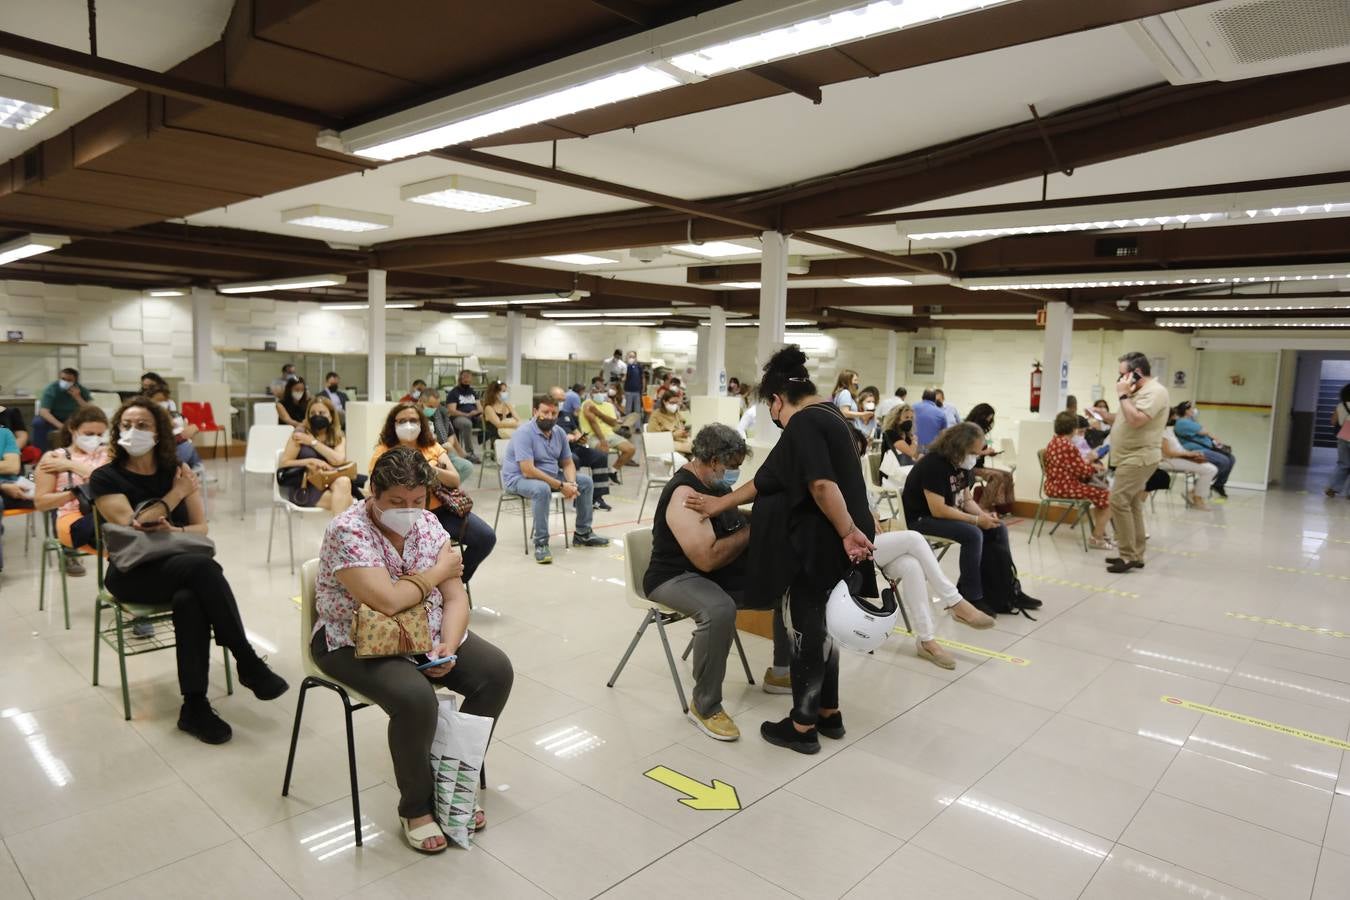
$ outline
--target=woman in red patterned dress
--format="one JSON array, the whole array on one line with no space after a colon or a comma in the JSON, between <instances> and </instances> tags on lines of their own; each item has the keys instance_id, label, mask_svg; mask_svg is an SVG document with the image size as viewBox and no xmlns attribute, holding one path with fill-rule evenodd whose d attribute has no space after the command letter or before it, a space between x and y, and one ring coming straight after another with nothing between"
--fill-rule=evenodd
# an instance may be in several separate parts
<instances>
[{"instance_id":1,"label":"woman in red patterned dress","mask_svg":"<svg viewBox=\"0 0 1350 900\"><path fill-rule=\"evenodd\" d=\"M1109 550L1112 545L1105 535L1105 529L1110 517L1109 504L1109 489L1085 483L1097 473L1092 464L1086 461L1070 439L1078 425L1076 413L1062 412L1054 420L1055 435L1043 452L1045 479L1045 493L1046 497L1089 500L1092 504L1091 515L1093 530L1089 545L1096 549Z\"/></svg>"}]
</instances>

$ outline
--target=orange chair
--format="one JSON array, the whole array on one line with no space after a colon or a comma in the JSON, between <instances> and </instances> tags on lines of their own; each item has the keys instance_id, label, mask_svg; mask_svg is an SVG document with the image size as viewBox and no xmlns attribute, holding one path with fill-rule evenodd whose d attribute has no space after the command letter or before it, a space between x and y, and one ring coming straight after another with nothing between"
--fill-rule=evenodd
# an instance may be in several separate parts
<instances>
[{"instance_id":1,"label":"orange chair","mask_svg":"<svg viewBox=\"0 0 1350 900\"><path fill-rule=\"evenodd\" d=\"M223 426L216 423L211 404L207 402L185 401L181 404L181 411L184 418L202 433L212 433L216 434L214 449L217 456L223 446L225 459L229 460L229 445L225 437L225 430Z\"/></svg>"}]
</instances>

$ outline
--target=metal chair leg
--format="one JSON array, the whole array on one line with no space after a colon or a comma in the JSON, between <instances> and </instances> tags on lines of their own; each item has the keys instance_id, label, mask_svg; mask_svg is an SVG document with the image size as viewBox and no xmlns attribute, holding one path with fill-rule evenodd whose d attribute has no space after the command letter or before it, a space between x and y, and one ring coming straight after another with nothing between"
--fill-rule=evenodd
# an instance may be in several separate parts
<instances>
[{"instance_id":1,"label":"metal chair leg","mask_svg":"<svg viewBox=\"0 0 1350 900\"><path fill-rule=\"evenodd\" d=\"M642 520L643 514L648 493L647 488L649 481L648 475L644 475L639 491L642 496L638 516L638 522Z\"/></svg>"},{"instance_id":2,"label":"metal chair leg","mask_svg":"<svg viewBox=\"0 0 1350 900\"><path fill-rule=\"evenodd\" d=\"M733 631L733 639L749 684L753 686L756 684L740 639L738 631Z\"/></svg>"},{"instance_id":3,"label":"metal chair leg","mask_svg":"<svg viewBox=\"0 0 1350 900\"><path fill-rule=\"evenodd\" d=\"M234 693L231 658L229 648L222 648L223 661L227 691L227 695L231 695Z\"/></svg>"},{"instance_id":4,"label":"metal chair leg","mask_svg":"<svg viewBox=\"0 0 1350 900\"><path fill-rule=\"evenodd\" d=\"M642 622L606 686L612 688L626 665L641 639L646 629L659 614L653 609L649 609Z\"/></svg>"},{"instance_id":5,"label":"metal chair leg","mask_svg":"<svg viewBox=\"0 0 1350 900\"><path fill-rule=\"evenodd\" d=\"M277 506L274 501L271 508L271 514L269 522L269 530L268 549L266 561L270 566L274 536L276 515L277 515Z\"/></svg>"},{"instance_id":6,"label":"metal chair leg","mask_svg":"<svg viewBox=\"0 0 1350 900\"><path fill-rule=\"evenodd\" d=\"M564 544L565 548L570 547L570 536L566 509L567 503L566 499L560 497L560 506L563 525L563 530Z\"/></svg>"},{"instance_id":7,"label":"metal chair leg","mask_svg":"<svg viewBox=\"0 0 1350 900\"><path fill-rule=\"evenodd\" d=\"M285 511L287 524L288 540L288 547L290 559L290 574L295 575L295 558L294 551L293 528L294 515L288 507Z\"/></svg>"},{"instance_id":8,"label":"metal chair leg","mask_svg":"<svg viewBox=\"0 0 1350 900\"><path fill-rule=\"evenodd\" d=\"M683 712L687 714L689 709L679 672L675 662L665 630L664 623L658 613L656 623L674 682L677 693Z\"/></svg>"},{"instance_id":9,"label":"metal chair leg","mask_svg":"<svg viewBox=\"0 0 1350 900\"><path fill-rule=\"evenodd\" d=\"M302 682L299 691L287 761L281 794L288 797L291 780L306 696L307 691L316 684L311 676L306 676Z\"/></svg>"},{"instance_id":10,"label":"metal chair leg","mask_svg":"<svg viewBox=\"0 0 1350 900\"><path fill-rule=\"evenodd\" d=\"M39 601L39 613L45 609L45 588L48 552L48 548L44 542L40 560Z\"/></svg>"},{"instance_id":11,"label":"metal chair leg","mask_svg":"<svg viewBox=\"0 0 1350 900\"><path fill-rule=\"evenodd\" d=\"M96 607L93 631L93 644L92 686L97 686L99 682L99 666L101 635L101 617L103 609L103 604L101 596L96 596Z\"/></svg>"},{"instance_id":12,"label":"metal chair leg","mask_svg":"<svg viewBox=\"0 0 1350 900\"><path fill-rule=\"evenodd\" d=\"M681 661L687 661L692 651L694 644L694 639L692 635L686 647L681 656Z\"/></svg>"},{"instance_id":13,"label":"metal chair leg","mask_svg":"<svg viewBox=\"0 0 1350 900\"><path fill-rule=\"evenodd\" d=\"M119 670L121 681L121 687L124 706L124 719L129 721L131 717L129 694L125 660L124 625L121 607L117 605L114 609L117 640L117 647L119 662Z\"/></svg>"},{"instance_id":14,"label":"metal chair leg","mask_svg":"<svg viewBox=\"0 0 1350 900\"><path fill-rule=\"evenodd\" d=\"M355 833L355 842L358 847L363 845L358 779L357 775L353 725L352 718L353 707L345 690L338 689L343 701L346 729L347 748L353 812L353 825Z\"/></svg>"},{"instance_id":15,"label":"metal chair leg","mask_svg":"<svg viewBox=\"0 0 1350 900\"><path fill-rule=\"evenodd\" d=\"M521 496L520 501L520 514L522 529L522 539L523 553L528 557L530 554L531 544L528 530L526 524L527 506L525 498Z\"/></svg>"}]
</instances>

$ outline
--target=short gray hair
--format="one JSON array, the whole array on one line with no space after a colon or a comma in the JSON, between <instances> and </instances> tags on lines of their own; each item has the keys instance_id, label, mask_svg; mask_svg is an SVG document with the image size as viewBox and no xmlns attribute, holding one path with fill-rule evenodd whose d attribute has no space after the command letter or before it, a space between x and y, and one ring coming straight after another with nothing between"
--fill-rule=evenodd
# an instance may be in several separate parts
<instances>
[{"instance_id":1,"label":"short gray hair","mask_svg":"<svg viewBox=\"0 0 1350 900\"><path fill-rule=\"evenodd\" d=\"M747 457L750 452L745 440L735 429L720 423L711 423L698 431L692 443L692 455L706 465L718 460L725 464L731 459Z\"/></svg>"}]
</instances>

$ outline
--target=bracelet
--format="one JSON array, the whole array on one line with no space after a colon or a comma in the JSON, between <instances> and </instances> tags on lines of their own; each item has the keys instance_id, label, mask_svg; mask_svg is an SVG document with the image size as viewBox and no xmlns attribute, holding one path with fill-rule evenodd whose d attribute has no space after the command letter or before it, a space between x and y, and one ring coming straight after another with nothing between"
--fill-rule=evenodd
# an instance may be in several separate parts
<instances>
[{"instance_id":1,"label":"bracelet","mask_svg":"<svg viewBox=\"0 0 1350 900\"><path fill-rule=\"evenodd\" d=\"M418 590L422 600L424 601L431 591L425 579L418 574L405 574L399 576L398 581L405 581L413 585Z\"/></svg>"},{"instance_id":2,"label":"bracelet","mask_svg":"<svg viewBox=\"0 0 1350 900\"><path fill-rule=\"evenodd\" d=\"M840 540L845 540L853 533L858 530L856 524L851 524L850 528L844 535L840 536Z\"/></svg>"}]
</instances>

